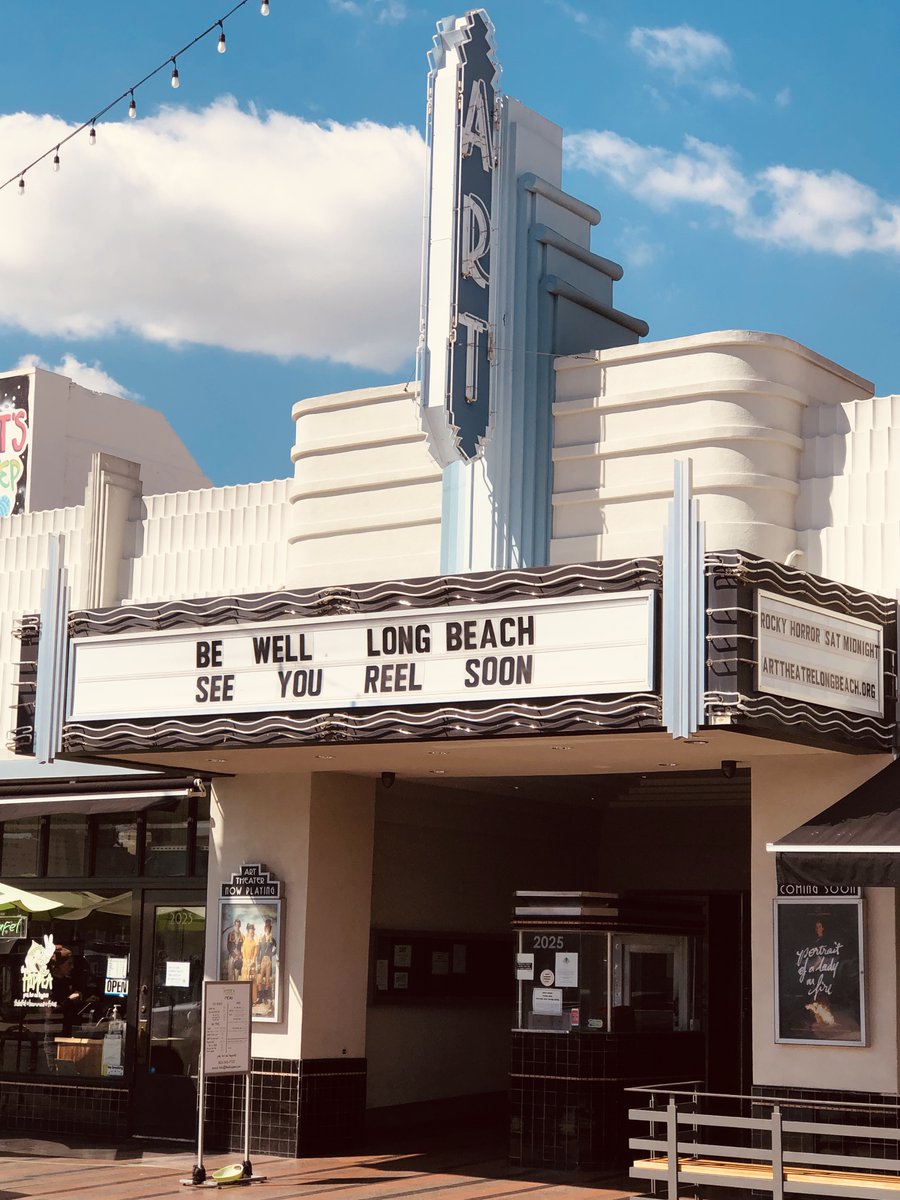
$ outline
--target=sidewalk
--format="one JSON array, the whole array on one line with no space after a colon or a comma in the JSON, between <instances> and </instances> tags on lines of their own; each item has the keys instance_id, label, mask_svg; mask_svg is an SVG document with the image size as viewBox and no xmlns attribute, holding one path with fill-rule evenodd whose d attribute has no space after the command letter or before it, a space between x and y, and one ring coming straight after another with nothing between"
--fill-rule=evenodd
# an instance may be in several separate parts
<instances>
[{"instance_id":1,"label":"sidewalk","mask_svg":"<svg viewBox=\"0 0 900 1200\"><path fill-rule=\"evenodd\" d=\"M57 1142L0 1137L0 1200L155 1200L162 1197L235 1193L267 1200L287 1198L336 1196L341 1200L498 1200L589 1200L586 1189L590 1189L590 1200L625 1200L636 1195L624 1177L594 1174L521 1171L510 1167L495 1146L428 1149L386 1154L295 1160L260 1157L253 1160L254 1173L268 1179L249 1188L195 1189L181 1186L180 1179L189 1178L194 1159L190 1153L143 1149L129 1145L117 1148L76 1148ZM215 1155L205 1161L206 1172L239 1160L240 1156Z\"/></svg>"}]
</instances>

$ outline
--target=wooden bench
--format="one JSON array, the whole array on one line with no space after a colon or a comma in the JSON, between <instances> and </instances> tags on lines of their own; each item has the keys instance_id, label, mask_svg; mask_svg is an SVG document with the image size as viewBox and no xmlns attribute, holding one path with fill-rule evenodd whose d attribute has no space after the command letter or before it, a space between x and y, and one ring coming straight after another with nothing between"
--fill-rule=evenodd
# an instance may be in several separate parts
<instances>
[{"instance_id":1,"label":"wooden bench","mask_svg":"<svg viewBox=\"0 0 900 1200\"><path fill-rule=\"evenodd\" d=\"M651 1124L650 1136L630 1138L631 1149L649 1151L651 1156L635 1159L629 1172L633 1178L666 1183L666 1200L678 1200L684 1194L680 1188L699 1186L769 1192L775 1200L791 1195L838 1197L848 1200L900 1200L900 1159L884 1156L839 1154L783 1149L784 1134L807 1134L889 1142L900 1149L900 1127L783 1120L779 1106L775 1104L770 1118L750 1118L697 1112L694 1104L680 1108L672 1098L664 1108L630 1109L629 1118ZM751 1132L759 1142L768 1134L769 1146L709 1143L698 1140L698 1131L707 1128ZM664 1138L655 1134L658 1125L665 1125Z\"/></svg>"}]
</instances>

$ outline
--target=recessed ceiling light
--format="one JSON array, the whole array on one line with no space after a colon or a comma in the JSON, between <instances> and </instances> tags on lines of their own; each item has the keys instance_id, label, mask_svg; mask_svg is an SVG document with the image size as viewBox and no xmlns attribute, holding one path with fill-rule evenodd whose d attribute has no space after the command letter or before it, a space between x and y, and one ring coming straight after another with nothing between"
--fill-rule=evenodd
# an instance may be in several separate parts
<instances>
[{"instance_id":1,"label":"recessed ceiling light","mask_svg":"<svg viewBox=\"0 0 900 1200\"><path fill-rule=\"evenodd\" d=\"M551 749L555 751L569 751L574 748L570 745L552 745Z\"/></svg>"},{"instance_id":2,"label":"recessed ceiling light","mask_svg":"<svg viewBox=\"0 0 900 1200\"><path fill-rule=\"evenodd\" d=\"M209 758L207 761L210 763L218 764L222 764L227 761L223 758Z\"/></svg>"},{"instance_id":3,"label":"recessed ceiling light","mask_svg":"<svg viewBox=\"0 0 900 1200\"><path fill-rule=\"evenodd\" d=\"M313 757L319 760L333 760L335 756L328 754L318 754Z\"/></svg>"},{"instance_id":4,"label":"recessed ceiling light","mask_svg":"<svg viewBox=\"0 0 900 1200\"><path fill-rule=\"evenodd\" d=\"M430 773L433 774L438 775L442 775L446 773L446 771L444 770L431 770Z\"/></svg>"},{"instance_id":5,"label":"recessed ceiling light","mask_svg":"<svg viewBox=\"0 0 900 1200\"><path fill-rule=\"evenodd\" d=\"M431 756L440 756L444 757L447 756L448 752L442 751L431 751L427 753Z\"/></svg>"},{"instance_id":6,"label":"recessed ceiling light","mask_svg":"<svg viewBox=\"0 0 900 1200\"><path fill-rule=\"evenodd\" d=\"M679 764L676 762L662 762L658 763L659 767L673 768L678 767Z\"/></svg>"}]
</instances>

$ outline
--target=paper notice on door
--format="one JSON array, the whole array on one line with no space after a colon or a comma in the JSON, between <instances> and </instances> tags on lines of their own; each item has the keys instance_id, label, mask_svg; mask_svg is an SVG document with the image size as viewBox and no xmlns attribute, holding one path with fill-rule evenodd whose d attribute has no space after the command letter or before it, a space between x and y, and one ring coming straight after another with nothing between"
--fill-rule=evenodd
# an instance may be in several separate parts
<instances>
[{"instance_id":1,"label":"paper notice on door","mask_svg":"<svg viewBox=\"0 0 900 1200\"><path fill-rule=\"evenodd\" d=\"M189 988L190 984L190 961L168 961L166 964L165 985L163 986L170 987Z\"/></svg>"},{"instance_id":2,"label":"paper notice on door","mask_svg":"<svg viewBox=\"0 0 900 1200\"><path fill-rule=\"evenodd\" d=\"M394 988L398 990L408 989L408 972L402 971L394 971Z\"/></svg>"},{"instance_id":3,"label":"paper notice on door","mask_svg":"<svg viewBox=\"0 0 900 1200\"><path fill-rule=\"evenodd\" d=\"M578 987L578 953L564 951L555 953L555 984L560 987Z\"/></svg>"},{"instance_id":4,"label":"paper notice on door","mask_svg":"<svg viewBox=\"0 0 900 1200\"><path fill-rule=\"evenodd\" d=\"M516 955L516 980L534 980L534 953L523 953Z\"/></svg>"},{"instance_id":5,"label":"paper notice on door","mask_svg":"<svg viewBox=\"0 0 900 1200\"><path fill-rule=\"evenodd\" d=\"M106 979L127 979L128 973L128 957L108 957L107 964Z\"/></svg>"},{"instance_id":6,"label":"paper notice on door","mask_svg":"<svg viewBox=\"0 0 900 1200\"><path fill-rule=\"evenodd\" d=\"M123 1039L121 1035L112 1036L108 1034L103 1039L101 1053L101 1075L115 1077L123 1075L122 1062Z\"/></svg>"},{"instance_id":7,"label":"paper notice on door","mask_svg":"<svg viewBox=\"0 0 900 1200\"><path fill-rule=\"evenodd\" d=\"M536 1014L548 1014L557 1015L562 1013L562 988L533 988L532 1012Z\"/></svg>"},{"instance_id":8,"label":"paper notice on door","mask_svg":"<svg viewBox=\"0 0 900 1200\"><path fill-rule=\"evenodd\" d=\"M394 967L407 968L411 967L411 952L412 948L411 944L395 944L394 949L394 958L393 963Z\"/></svg>"},{"instance_id":9,"label":"paper notice on door","mask_svg":"<svg viewBox=\"0 0 900 1200\"><path fill-rule=\"evenodd\" d=\"M447 951L433 951L431 956L432 962L431 971L432 975L448 975L450 970L450 953Z\"/></svg>"},{"instance_id":10,"label":"paper notice on door","mask_svg":"<svg viewBox=\"0 0 900 1200\"><path fill-rule=\"evenodd\" d=\"M378 959L376 962L376 989L379 991L387 991L389 986L389 963L387 959Z\"/></svg>"}]
</instances>

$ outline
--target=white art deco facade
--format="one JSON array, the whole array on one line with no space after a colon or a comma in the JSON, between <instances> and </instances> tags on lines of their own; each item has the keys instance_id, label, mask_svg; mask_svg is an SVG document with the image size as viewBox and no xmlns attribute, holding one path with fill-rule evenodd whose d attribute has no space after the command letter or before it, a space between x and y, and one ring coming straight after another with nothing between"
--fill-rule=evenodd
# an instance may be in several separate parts
<instances>
[{"instance_id":1,"label":"white art deco facade","mask_svg":"<svg viewBox=\"0 0 900 1200\"><path fill-rule=\"evenodd\" d=\"M65 385L40 371L0 376L34 414L26 467L36 490L0 521L0 703L10 715L9 749L0 761L5 940L1 940L0 1112L10 1129L191 1137L202 978L251 981L256 1149L293 1154L338 1147L359 1133L425 1115L500 1114L517 1163L576 1167L622 1159L622 1085L692 1077L714 1092L828 1091L840 1099L900 1096L896 896L889 871L872 887L871 863L844 856L841 876L809 883L810 849L776 880L776 855L768 849L892 764L900 514L896 399L816 352L777 334L727 330L654 343L640 320L615 310L611 291L622 270L589 248L596 212L561 191L561 131L494 89L489 28L476 13L441 27L433 56L432 207L419 382L299 400L291 480L210 489L169 431L149 461L146 409L107 397L82 402L115 406L122 436L104 443L37 426L43 393ZM785 940L850 914L863 933L828 1012L813 1013L785 972ZM217 1079L209 1100L209 1135L237 1144L241 1089ZM41 455L74 480L62 495L37 493ZM49 938L55 948L37 982L21 972L25 954ZM564 1086L546 1092L561 1039L576 1047ZM441 125L448 78L469 98L458 122ZM575 969L543 954L555 948L575 956Z\"/></svg>"}]
</instances>

